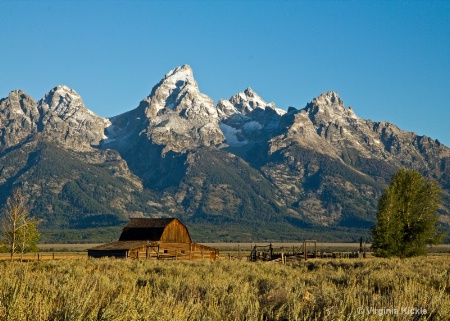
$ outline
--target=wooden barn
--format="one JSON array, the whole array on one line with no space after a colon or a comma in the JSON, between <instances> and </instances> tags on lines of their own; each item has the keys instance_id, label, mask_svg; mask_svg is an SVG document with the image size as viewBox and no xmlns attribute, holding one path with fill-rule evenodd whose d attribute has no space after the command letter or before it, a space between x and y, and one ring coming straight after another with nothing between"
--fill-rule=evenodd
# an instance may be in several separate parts
<instances>
[{"instance_id":1,"label":"wooden barn","mask_svg":"<svg viewBox=\"0 0 450 321\"><path fill-rule=\"evenodd\" d=\"M122 232L118 241L98 246L88 250L88 256L93 258L106 257L148 259L175 259L186 260L204 258L216 260L219 254L218 250L192 242L187 227L176 218L131 218L129 223L124 227Z\"/></svg>"}]
</instances>

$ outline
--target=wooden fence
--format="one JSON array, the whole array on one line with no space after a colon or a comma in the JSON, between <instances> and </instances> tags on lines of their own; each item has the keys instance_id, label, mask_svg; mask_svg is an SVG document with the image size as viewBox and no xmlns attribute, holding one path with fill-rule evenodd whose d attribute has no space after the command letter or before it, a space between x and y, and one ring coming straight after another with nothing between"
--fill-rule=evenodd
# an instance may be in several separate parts
<instances>
[{"instance_id":1,"label":"wooden fence","mask_svg":"<svg viewBox=\"0 0 450 321\"><path fill-rule=\"evenodd\" d=\"M219 258L218 251L212 250L200 250L192 251L186 250L166 249L159 251L156 249L149 247L144 251L130 251L128 254L128 258L136 259L149 260L153 259L156 260L187 260L206 259L215 260Z\"/></svg>"},{"instance_id":2,"label":"wooden fence","mask_svg":"<svg viewBox=\"0 0 450 321\"><path fill-rule=\"evenodd\" d=\"M87 252L40 252L36 253L26 253L22 255L16 253L13 258L14 261L41 261L48 260L71 259L87 259ZM0 260L11 260L10 254L4 253L0 253Z\"/></svg>"}]
</instances>

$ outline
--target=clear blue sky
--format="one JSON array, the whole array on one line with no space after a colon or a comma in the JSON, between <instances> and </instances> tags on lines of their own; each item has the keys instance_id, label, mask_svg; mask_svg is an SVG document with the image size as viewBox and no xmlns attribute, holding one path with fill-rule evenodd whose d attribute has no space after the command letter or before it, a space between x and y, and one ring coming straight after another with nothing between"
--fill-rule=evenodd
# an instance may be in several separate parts
<instances>
[{"instance_id":1,"label":"clear blue sky","mask_svg":"<svg viewBox=\"0 0 450 321\"><path fill-rule=\"evenodd\" d=\"M331 90L337 91L347 106L352 106L358 116L376 121L389 121L403 129L436 138L450 146L450 10L450 1L172 1L16 1L0 0L0 97L6 97L13 89L22 89L38 101L51 89L60 84L68 85L81 95L87 107L102 116L110 117L135 108L167 72L178 65L191 64L201 91L214 99L228 98L250 85L266 102L274 101L278 107L286 109L290 106L301 108L319 94Z\"/></svg>"}]
</instances>

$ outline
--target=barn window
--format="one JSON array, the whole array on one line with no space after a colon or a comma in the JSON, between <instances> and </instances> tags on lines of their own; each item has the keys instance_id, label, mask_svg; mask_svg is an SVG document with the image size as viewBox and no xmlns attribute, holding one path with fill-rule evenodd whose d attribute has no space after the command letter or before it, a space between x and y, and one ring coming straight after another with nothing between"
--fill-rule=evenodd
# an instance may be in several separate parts
<instances>
[{"instance_id":1,"label":"barn window","mask_svg":"<svg viewBox=\"0 0 450 321\"><path fill-rule=\"evenodd\" d=\"M168 253L168 252L167 248L165 251L164 249L164 253Z\"/></svg>"},{"instance_id":2,"label":"barn window","mask_svg":"<svg viewBox=\"0 0 450 321\"><path fill-rule=\"evenodd\" d=\"M185 250L181 250L181 253L184 254L185 254Z\"/></svg>"}]
</instances>

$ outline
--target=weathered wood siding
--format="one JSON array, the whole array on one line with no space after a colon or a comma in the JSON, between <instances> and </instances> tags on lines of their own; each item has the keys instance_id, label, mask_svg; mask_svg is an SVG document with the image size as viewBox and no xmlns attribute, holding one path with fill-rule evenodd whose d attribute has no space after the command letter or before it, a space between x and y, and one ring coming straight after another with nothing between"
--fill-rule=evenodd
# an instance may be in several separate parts
<instances>
[{"instance_id":1,"label":"weathered wood siding","mask_svg":"<svg viewBox=\"0 0 450 321\"><path fill-rule=\"evenodd\" d=\"M160 240L161 242L184 243L191 243L192 241L188 231L186 227L177 219L175 219L170 223L166 226Z\"/></svg>"},{"instance_id":2,"label":"weathered wood siding","mask_svg":"<svg viewBox=\"0 0 450 321\"><path fill-rule=\"evenodd\" d=\"M216 260L219 256L219 251L215 249L194 243L171 243L158 242L157 244L153 243L146 248L142 248L130 250L128 257L136 259L163 259L184 260L207 259Z\"/></svg>"}]
</instances>

